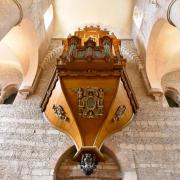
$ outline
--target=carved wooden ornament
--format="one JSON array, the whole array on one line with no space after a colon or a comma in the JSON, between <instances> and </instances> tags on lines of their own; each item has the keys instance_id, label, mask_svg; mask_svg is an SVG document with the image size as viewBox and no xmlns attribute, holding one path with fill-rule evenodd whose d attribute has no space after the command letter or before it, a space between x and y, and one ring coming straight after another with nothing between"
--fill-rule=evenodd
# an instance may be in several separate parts
<instances>
[{"instance_id":1,"label":"carved wooden ornament","mask_svg":"<svg viewBox=\"0 0 180 180\"><path fill-rule=\"evenodd\" d=\"M89 87L91 88L78 88L77 90L78 110L78 114L80 117L89 118L97 118L103 116L104 110L104 92L102 88L97 89L99 88Z\"/></svg>"}]
</instances>

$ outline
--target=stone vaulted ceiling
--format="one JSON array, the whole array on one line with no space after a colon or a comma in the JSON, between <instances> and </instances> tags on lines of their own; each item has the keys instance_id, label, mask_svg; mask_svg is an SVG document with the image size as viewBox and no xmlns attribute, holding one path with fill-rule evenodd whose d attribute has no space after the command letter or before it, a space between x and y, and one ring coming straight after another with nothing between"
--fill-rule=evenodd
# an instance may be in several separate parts
<instances>
[{"instance_id":1,"label":"stone vaulted ceiling","mask_svg":"<svg viewBox=\"0 0 180 180\"><path fill-rule=\"evenodd\" d=\"M130 38L132 19L134 0L78 0L54 0L55 14L55 37L67 37L68 33L73 33L79 27L83 27L86 25L99 25L106 28L111 31L112 31L120 38Z\"/></svg>"}]
</instances>

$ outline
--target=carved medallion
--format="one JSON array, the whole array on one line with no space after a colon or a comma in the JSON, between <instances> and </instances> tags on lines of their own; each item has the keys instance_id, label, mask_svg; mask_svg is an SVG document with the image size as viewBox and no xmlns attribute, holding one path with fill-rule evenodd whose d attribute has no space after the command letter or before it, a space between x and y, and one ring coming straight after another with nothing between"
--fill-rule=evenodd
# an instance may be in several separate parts
<instances>
[{"instance_id":1,"label":"carved medallion","mask_svg":"<svg viewBox=\"0 0 180 180\"><path fill-rule=\"evenodd\" d=\"M82 154L80 165L81 165L81 170L82 168L86 176L87 174L87 176L91 175L96 167L96 158L95 154L91 153L86 153Z\"/></svg>"},{"instance_id":2,"label":"carved medallion","mask_svg":"<svg viewBox=\"0 0 180 180\"><path fill-rule=\"evenodd\" d=\"M54 111L54 113L56 116L57 117L61 120L64 121L68 121L69 119L66 115L66 113L61 105L56 105L54 104L52 108Z\"/></svg>"},{"instance_id":3,"label":"carved medallion","mask_svg":"<svg viewBox=\"0 0 180 180\"><path fill-rule=\"evenodd\" d=\"M124 114L126 110L126 106L125 105L122 105L118 106L118 107L115 113L113 120L113 122L116 122L120 120Z\"/></svg>"},{"instance_id":4,"label":"carved medallion","mask_svg":"<svg viewBox=\"0 0 180 180\"><path fill-rule=\"evenodd\" d=\"M104 90L102 88L98 88L92 87L94 88L79 88L77 89L78 107L78 114L80 117L89 118L97 118L101 116L103 116L104 112Z\"/></svg>"}]
</instances>

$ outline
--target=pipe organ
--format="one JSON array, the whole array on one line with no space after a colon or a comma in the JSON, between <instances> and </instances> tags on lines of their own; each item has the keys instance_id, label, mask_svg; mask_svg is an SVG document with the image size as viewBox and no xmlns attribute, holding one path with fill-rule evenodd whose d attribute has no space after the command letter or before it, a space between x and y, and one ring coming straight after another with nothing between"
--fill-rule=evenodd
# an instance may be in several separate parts
<instances>
[{"instance_id":1,"label":"pipe organ","mask_svg":"<svg viewBox=\"0 0 180 180\"><path fill-rule=\"evenodd\" d=\"M138 109L138 105L125 69L126 65L126 60L121 56L120 51L121 42L113 33L111 34L106 30L102 30L98 27L85 27L84 29L80 29L73 34L75 35L69 35L67 39L64 40L64 50L61 56L57 60L57 65L41 105L42 110L45 116L54 127L71 137L76 147L77 151L73 158L79 162L86 175L90 175L98 162L104 160L104 157L101 148L105 139L112 134L119 131L129 123Z\"/></svg>"}]
</instances>

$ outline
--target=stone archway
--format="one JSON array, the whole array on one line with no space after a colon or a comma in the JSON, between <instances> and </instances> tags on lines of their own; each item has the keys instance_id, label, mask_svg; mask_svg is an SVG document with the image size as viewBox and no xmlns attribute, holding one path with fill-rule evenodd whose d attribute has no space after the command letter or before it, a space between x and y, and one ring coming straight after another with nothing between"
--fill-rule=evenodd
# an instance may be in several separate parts
<instances>
[{"instance_id":1,"label":"stone archway","mask_svg":"<svg viewBox=\"0 0 180 180\"><path fill-rule=\"evenodd\" d=\"M37 73L39 61L38 63L38 49L39 45L38 38L36 32L35 27L32 21L28 19L23 19L20 25L21 26L16 26L11 29L2 40L1 43L1 49L3 48L7 48L6 52L10 51L11 53L14 57L13 62L12 60L7 63L10 64L15 64L15 62L17 67L22 71L23 77L23 81L19 89L19 92L23 94L27 95L32 92L32 87ZM4 53L3 52L4 56L8 56Z\"/></svg>"},{"instance_id":2,"label":"stone archway","mask_svg":"<svg viewBox=\"0 0 180 180\"><path fill-rule=\"evenodd\" d=\"M96 165L96 169L93 174L89 175L91 176L86 176L81 169L79 162L74 161L73 158L74 154L76 153L76 149L75 146L72 146L63 153L59 159L56 165L54 173L54 180L67 179L92 179L92 180L97 178L100 179L106 179L121 180L122 178L121 169L117 161L117 159L113 152L105 146L102 147L102 151L105 156L105 160L104 162L100 162Z\"/></svg>"},{"instance_id":3,"label":"stone archway","mask_svg":"<svg viewBox=\"0 0 180 180\"><path fill-rule=\"evenodd\" d=\"M1 102L2 100L3 104L13 104L14 101L18 92L18 85L16 84L10 84L8 85L2 90L3 92L0 97L1 97Z\"/></svg>"},{"instance_id":4,"label":"stone archway","mask_svg":"<svg viewBox=\"0 0 180 180\"><path fill-rule=\"evenodd\" d=\"M175 27L169 24L167 20L163 19L159 19L154 25L152 30L148 44L146 58L146 71L148 79L150 84L151 90L152 95L155 96L159 94L160 97L163 93L163 92L161 84L161 80L164 75L170 72L180 69L179 56L180 58L180 31Z\"/></svg>"},{"instance_id":5,"label":"stone archway","mask_svg":"<svg viewBox=\"0 0 180 180\"><path fill-rule=\"evenodd\" d=\"M7 98L14 94L14 95L17 94L17 93L22 82L23 77L21 72L20 70L16 68L16 66L0 63L0 104L3 104ZM15 96L14 96L11 102L12 103Z\"/></svg>"}]
</instances>

